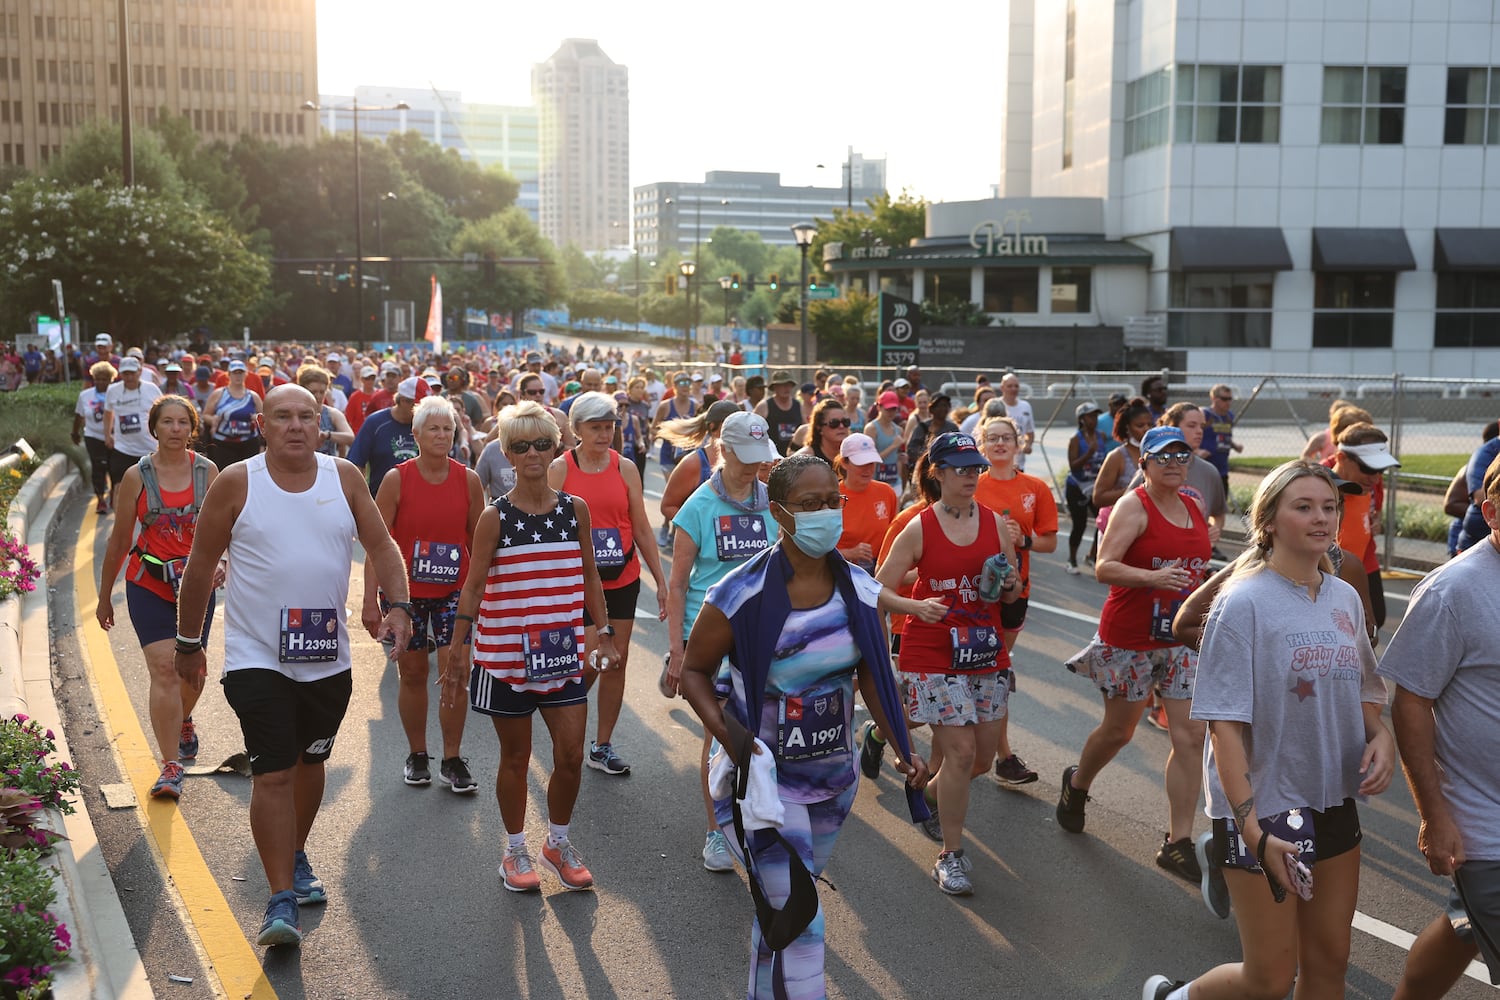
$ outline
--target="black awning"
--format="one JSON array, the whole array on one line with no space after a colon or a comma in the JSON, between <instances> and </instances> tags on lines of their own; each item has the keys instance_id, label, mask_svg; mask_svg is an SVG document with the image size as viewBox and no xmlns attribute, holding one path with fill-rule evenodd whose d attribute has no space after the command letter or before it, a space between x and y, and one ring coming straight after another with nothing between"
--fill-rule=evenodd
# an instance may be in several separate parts
<instances>
[{"instance_id":1,"label":"black awning","mask_svg":"<svg viewBox=\"0 0 1500 1000\"><path fill-rule=\"evenodd\" d=\"M1500 229L1458 228L1438 228L1436 232L1434 269L1444 271L1500 271Z\"/></svg>"},{"instance_id":2,"label":"black awning","mask_svg":"<svg viewBox=\"0 0 1500 1000\"><path fill-rule=\"evenodd\" d=\"M1313 270L1329 272L1391 272L1416 270L1416 264L1404 229L1314 228L1313 233Z\"/></svg>"},{"instance_id":3,"label":"black awning","mask_svg":"<svg viewBox=\"0 0 1500 1000\"><path fill-rule=\"evenodd\" d=\"M1293 264L1282 231L1274 227L1178 227L1171 231L1169 269L1176 272L1235 271L1284 271L1293 269Z\"/></svg>"}]
</instances>

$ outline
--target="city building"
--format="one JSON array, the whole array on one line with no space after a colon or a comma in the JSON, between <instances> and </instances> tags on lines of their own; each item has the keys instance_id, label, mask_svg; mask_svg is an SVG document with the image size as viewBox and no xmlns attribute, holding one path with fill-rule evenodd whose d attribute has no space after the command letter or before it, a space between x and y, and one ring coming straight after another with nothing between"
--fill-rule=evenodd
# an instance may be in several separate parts
<instances>
[{"instance_id":1,"label":"city building","mask_svg":"<svg viewBox=\"0 0 1500 1000\"><path fill-rule=\"evenodd\" d=\"M617 232L629 219L629 84L627 68L613 62L594 39L567 39L549 59L532 67L532 94L539 118L539 164L540 224L541 233L559 247L571 244L584 251L600 251L622 242Z\"/></svg>"},{"instance_id":2,"label":"city building","mask_svg":"<svg viewBox=\"0 0 1500 1000\"><path fill-rule=\"evenodd\" d=\"M831 218L834 209L852 205L856 211L863 211L865 199L885 192L885 159L867 159L852 151L848 160L839 187L790 187L782 185L778 173L708 171L703 182L662 182L636 187L633 192L631 220L637 248L649 258L673 249L689 254L719 225L758 233L769 246L794 246L791 226L817 217ZM628 234L617 226L617 242L628 242Z\"/></svg>"},{"instance_id":3,"label":"city building","mask_svg":"<svg viewBox=\"0 0 1500 1000\"><path fill-rule=\"evenodd\" d=\"M1158 335L1174 367L1201 371L1390 373L1455 377L1494 370L1500 355L1500 37L1490 0L1322 0L1313 4L1252 0L1012 0L1000 119L1003 136L999 201L932 207L925 248L840 247L825 265L843 280L909 288L915 297L948 294L936 261L908 257L948 249L951 283L996 317L1026 327L1076 320ZM1059 250L1081 236L1084 228L1118 254L1127 243L1150 256L1105 279L1095 262L1087 311L1080 282L1057 280ZM993 272L1008 267L1022 272L1008 296Z\"/></svg>"},{"instance_id":4,"label":"city building","mask_svg":"<svg viewBox=\"0 0 1500 1000\"><path fill-rule=\"evenodd\" d=\"M40 167L58 156L75 131L98 119L119 123L122 104L132 108L132 122L149 128L162 112L184 116L204 139L232 141L242 134L281 144L309 143L315 131L300 107L317 89L317 38L314 0L185 5L164 0L136 3L128 27L128 62L122 61L114 5L84 0L50 0L46 4L8 2L0 10L0 164Z\"/></svg>"},{"instance_id":5,"label":"city building","mask_svg":"<svg viewBox=\"0 0 1500 1000\"><path fill-rule=\"evenodd\" d=\"M533 107L465 103L460 91L376 86L357 86L353 95L320 95L320 125L329 135L353 131L353 102L361 104L359 123L362 136L379 137L416 130L424 139L480 165L501 167L522 183L518 203L536 221L539 217L538 167L539 163L538 115ZM408 109L393 110L403 102ZM393 109L374 111L365 108Z\"/></svg>"}]
</instances>

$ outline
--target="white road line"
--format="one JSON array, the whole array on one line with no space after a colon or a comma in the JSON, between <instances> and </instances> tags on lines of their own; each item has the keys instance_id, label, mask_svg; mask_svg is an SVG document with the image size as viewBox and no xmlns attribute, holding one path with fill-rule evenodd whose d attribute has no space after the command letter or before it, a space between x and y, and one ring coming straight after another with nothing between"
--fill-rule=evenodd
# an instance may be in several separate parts
<instances>
[{"instance_id":1,"label":"white road line","mask_svg":"<svg viewBox=\"0 0 1500 1000\"><path fill-rule=\"evenodd\" d=\"M1416 937L1408 932L1358 911L1353 914L1352 927L1409 952ZM1476 960L1470 963L1463 974L1482 983L1489 984L1489 974L1482 962Z\"/></svg>"},{"instance_id":2,"label":"white road line","mask_svg":"<svg viewBox=\"0 0 1500 1000\"><path fill-rule=\"evenodd\" d=\"M644 496L653 499L660 500L663 496L659 493L651 490L643 490Z\"/></svg>"},{"instance_id":3,"label":"white road line","mask_svg":"<svg viewBox=\"0 0 1500 1000\"><path fill-rule=\"evenodd\" d=\"M1092 625L1097 627L1099 618L1098 614L1090 615L1033 601L1028 603L1028 609L1034 609L1061 616Z\"/></svg>"}]
</instances>

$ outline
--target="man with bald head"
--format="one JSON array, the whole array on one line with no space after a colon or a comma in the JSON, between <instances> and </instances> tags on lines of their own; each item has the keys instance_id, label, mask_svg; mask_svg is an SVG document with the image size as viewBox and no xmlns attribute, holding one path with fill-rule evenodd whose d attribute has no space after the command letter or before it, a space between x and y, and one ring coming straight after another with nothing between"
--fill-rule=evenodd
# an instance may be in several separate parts
<instances>
[{"instance_id":1,"label":"man with bald head","mask_svg":"<svg viewBox=\"0 0 1500 1000\"><path fill-rule=\"evenodd\" d=\"M379 632L404 651L413 628L404 562L356 466L318 451L320 405L306 389L289 384L271 389L257 418L267 450L222 471L204 498L179 596L175 667L185 682L201 686L207 669L201 634L215 568L227 549L232 569L227 582L223 678L224 696L239 718L253 778L249 826L272 892L258 943L265 946L300 944L299 905L326 902L327 889L313 873L304 850L323 796L325 768L352 692L350 637L345 618L355 534L374 566L382 591L393 599Z\"/></svg>"}]
</instances>

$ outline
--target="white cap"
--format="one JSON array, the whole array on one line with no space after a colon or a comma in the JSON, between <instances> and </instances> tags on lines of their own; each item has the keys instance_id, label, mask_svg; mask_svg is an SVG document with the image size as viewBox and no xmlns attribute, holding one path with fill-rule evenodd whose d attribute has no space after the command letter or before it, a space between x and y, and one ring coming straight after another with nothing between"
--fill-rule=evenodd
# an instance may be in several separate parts
<instances>
[{"instance_id":1,"label":"white cap","mask_svg":"<svg viewBox=\"0 0 1500 1000\"><path fill-rule=\"evenodd\" d=\"M893 386L897 388L904 387L909 387L911 383L906 378L898 378L893 382Z\"/></svg>"},{"instance_id":2,"label":"white cap","mask_svg":"<svg viewBox=\"0 0 1500 1000\"><path fill-rule=\"evenodd\" d=\"M720 445L729 447L740 461L753 464L774 461L779 456L770 439L768 425L764 418L746 411L738 411L725 418L720 430Z\"/></svg>"},{"instance_id":3,"label":"white cap","mask_svg":"<svg viewBox=\"0 0 1500 1000\"><path fill-rule=\"evenodd\" d=\"M712 383L719 382L723 382L723 376L718 373L714 373L709 377L708 381Z\"/></svg>"},{"instance_id":4,"label":"white cap","mask_svg":"<svg viewBox=\"0 0 1500 1000\"><path fill-rule=\"evenodd\" d=\"M228 366L228 371L232 372L239 371L243 372L248 370L246 365L243 360L236 359L231 361Z\"/></svg>"},{"instance_id":5,"label":"white cap","mask_svg":"<svg viewBox=\"0 0 1500 1000\"><path fill-rule=\"evenodd\" d=\"M164 371L169 372L182 372L182 366L176 362L169 362L164 366Z\"/></svg>"},{"instance_id":6,"label":"white cap","mask_svg":"<svg viewBox=\"0 0 1500 1000\"><path fill-rule=\"evenodd\" d=\"M419 386L424 380L415 376L404 379L397 388L397 395L408 399L415 400L426 395Z\"/></svg>"},{"instance_id":7,"label":"white cap","mask_svg":"<svg viewBox=\"0 0 1500 1000\"><path fill-rule=\"evenodd\" d=\"M96 344L112 343L112 339L110 335L106 333L101 333L96 336L94 342Z\"/></svg>"},{"instance_id":8,"label":"white cap","mask_svg":"<svg viewBox=\"0 0 1500 1000\"><path fill-rule=\"evenodd\" d=\"M119 370L123 372L131 371L140 372L142 367L140 359L134 356L127 356L121 360Z\"/></svg>"},{"instance_id":9,"label":"white cap","mask_svg":"<svg viewBox=\"0 0 1500 1000\"><path fill-rule=\"evenodd\" d=\"M840 454L848 464L859 465L869 465L878 463L880 459L879 452L872 438L862 433L851 433L843 441L840 446Z\"/></svg>"},{"instance_id":10,"label":"white cap","mask_svg":"<svg viewBox=\"0 0 1500 1000\"><path fill-rule=\"evenodd\" d=\"M1350 445L1340 444L1337 450L1351 456L1367 467L1377 471L1400 466L1400 462L1389 452L1387 442L1372 442L1359 445Z\"/></svg>"},{"instance_id":11,"label":"white cap","mask_svg":"<svg viewBox=\"0 0 1500 1000\"><path fill-rule=\"evenodd\" d=\"M326 357L326 362L333 362L342 363L344 359L341 354L334 352L330 352Z\"/></svg>"},{"instance_id":12,"label":"white cap","mask_svg":"<svg viewBox=\"0 0 1500 1000\"><path fill-rule=\"evenodd\" d=\"M701 372L696 372L691 377L691 381L696 382L704 382L704 377Z\"/></svg>"},{"instance_id":13,"label":"white cap","mask_svg":"<svg viewBox=\"0 0 1500 1000\"><path fill-rule=\"evenodd\" d=\"M377 374L377 370L373 366L365 365L360 369L360 378L366 378L373 377Z\"/></svg>"}]
</instances>

